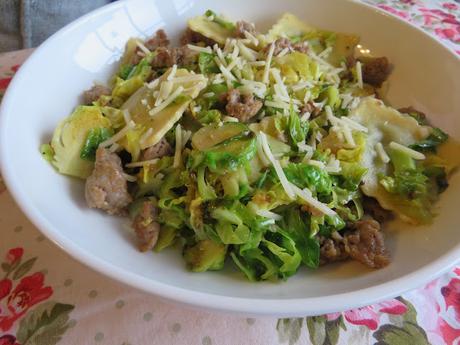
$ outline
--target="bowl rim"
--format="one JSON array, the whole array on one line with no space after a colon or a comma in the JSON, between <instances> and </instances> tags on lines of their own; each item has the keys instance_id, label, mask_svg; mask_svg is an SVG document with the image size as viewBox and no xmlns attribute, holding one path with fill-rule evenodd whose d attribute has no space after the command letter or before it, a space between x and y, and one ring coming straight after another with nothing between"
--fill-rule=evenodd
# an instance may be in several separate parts
<instances>
[{"instance_id":1,"label":"bowl rim","mask_svg":"<svg viewBox=\"0 0 460 345\"><path fill-rule=\"evenodd\" d=\"M16 93L16 86L25 76L24 68L20 68L8 88L0 105L0 158L2 175L10 193L19 207L33 224L57 246L72 257L84 265L106 276L130 286L161 297L171 301L192 306L223 311L257 315L296 316L316 315L359 307L371 304L397 296L407 291L422 285L434 279L454 266L460 258L460 243L452 249L429 264L404 276L370 287L356 290L351 292L310 298L272 299L233 297L196 291L174 286L141 276L119 267L96 256L91 252L77 245L72 241L61 234L46 218L40 211L29 202L26 191L22 189L20 181L16 177L12 168L7 162L8 152L5 131L7 119ZM56 40L101 14L112 11L122 7L132 0L120 0L97 9L83 16L69 24L54 34L38 47L22 66L32 65L42 51L46 50L51 41ZM433 35L425 32L420 28L388 12L357 0L346 0L350 3L385 16L392 20L430 37L432 42L456 57L459 62L460 58L452 50Z\"/></svg>"}]
</instances>

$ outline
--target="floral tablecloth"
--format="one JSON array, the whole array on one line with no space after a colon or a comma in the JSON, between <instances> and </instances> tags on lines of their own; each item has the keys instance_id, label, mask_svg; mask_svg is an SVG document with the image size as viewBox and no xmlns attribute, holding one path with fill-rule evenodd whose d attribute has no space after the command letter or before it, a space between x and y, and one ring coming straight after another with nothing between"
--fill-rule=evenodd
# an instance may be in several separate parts
<instances>
[{"instance_id":1,"label":"floral tablecloth","mask_svg":"<svg viewBox=\"0 0 460 345\"><path fill-rule=\"evenodd\" d=\"M460 344L460 267L425 286L389 301L341 313L302 318L278 319L270 317L253 318L189 309L169 303L103 277L78 263L45 238L23 215L0 179L0 345L104 344L119 345L157 344L238 345L306 344L321 345L350 344L368 344L389 345ZM460 1L410 0L364 0L369 3L394 14L421 27L437 37L460 55ZM31 52L27 50L0 55L0 98L18 68Z\"/></svg>"}]
</instances>

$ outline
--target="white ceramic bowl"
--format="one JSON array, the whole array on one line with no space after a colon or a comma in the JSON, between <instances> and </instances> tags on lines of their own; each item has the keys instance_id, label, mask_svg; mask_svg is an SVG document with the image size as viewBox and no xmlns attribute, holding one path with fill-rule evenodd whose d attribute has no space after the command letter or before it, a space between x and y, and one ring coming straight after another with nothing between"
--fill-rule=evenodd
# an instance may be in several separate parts
<instances>
[{"instance_id":1,"label":"white ceramic bowl","mask_svg":"<svg viewBox=\"0 0 460 345\"><path fill-rule=\"evenodd\" d=\"M12 194L25 213L43 233L76 259L102 273L135 287L172 300L203 307L257 314L288 315L311 315L357 307L391 297L429 281L454 264L460 256L459 206L460 180L459 175L451 181L451 186L442 196L439 215L432 226L413 229L401 224L393 224L388 234L388 242L393 264L382 270L370 270L359 264L351 262L322 268L316 271L302 270L287 282L271 283L250 283L234 270L197 274L186 271L179 251L170 250L160 254L138 252L129 233L123 229L121 220L87 208L83 196L83 183L58 174L39 155L39 145L49 140L54 128L79 102L79 95L95 81L106 81L115 68L126 41L130 36L145 36L162 27L173 37L178 37L188 18L211 8L232 18L252 20L264 31L283 12L290 11L316 26L333 30L357 33L362 36L362 44L374 54L388 56L395 66L390 82L389 100L396 106L411 105L428 113L435 124L446 129L453 137L460 139L460 60L442 45L412 26L368 6L341 0L288 0L236 0L230 1L194 0L134 0L117 2L94 12L74 22L56 34L34 52L15 77L3 101L1 112L1 134L0 151L4 177Z\"/></svg>"}]
</instances>

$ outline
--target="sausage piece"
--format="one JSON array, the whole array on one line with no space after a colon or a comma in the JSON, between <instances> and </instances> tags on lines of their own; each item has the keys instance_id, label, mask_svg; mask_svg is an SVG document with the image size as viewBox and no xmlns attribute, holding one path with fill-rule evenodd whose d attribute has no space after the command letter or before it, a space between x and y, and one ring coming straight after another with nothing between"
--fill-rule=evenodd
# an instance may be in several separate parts
<instances>
[{"instance_id":1,"label":"sausage piece","mask_svg":"<svg viewBox=\"0 0 460 345\"><path fill-rule=\"evenodd\" d=\"M87 178L85 188L85 195L88 206L92 208L98 208L103 210L110 214L118 215L122 215L126 214L126 207L132 202L132 198L128 192L127 185L127 181L124 176L120 158L115 154L104 148L98 148L96 152L96 159L94 169L91 175Z\"/></svg>"},{"instance_id":2,"label":"sausage piece","mask_svg":"<svg viewBox=\"0 0 460 345\"><path fill-rule=\"evenodd\" d=\"M256 115L261 108L263 104L260 100L254 98L254 95L250 94L241 95L240 91L237 89L232 89L226 93L223 97L227 103L225 108L228 115L232 117L238 118L240 122L247 122L251 118Z\"/></svg>"},{"instance_id":3,"label":"sausage piece","mask_svg":"<svg viewBox=\"0 0 460 345\"><path fill-rule=\"evenodd\" d=\"M133 220L132 225L138 239L139 250L144 252L152 249L155 245L158 239L160 230L160 224L156 222L158 211L156 207L149 201L145 201L142 205L140 211Z\"/></svg>"}]
</instances>

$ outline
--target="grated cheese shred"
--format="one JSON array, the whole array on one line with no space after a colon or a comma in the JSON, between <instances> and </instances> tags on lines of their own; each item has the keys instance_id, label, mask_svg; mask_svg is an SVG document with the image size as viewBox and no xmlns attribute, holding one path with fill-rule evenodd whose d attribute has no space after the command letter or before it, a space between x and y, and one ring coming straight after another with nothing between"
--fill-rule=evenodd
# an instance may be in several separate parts
<instances>
[{"instance_id":1,"label":"grated cheese shred","mask_svg":"<svg viewBox=\"0 0 460 345\"><path fill-rule=\"evenodd\" d=\"M179 123L176 127L175 134L176 143L175 144L175 151L173 165L174 168L178 168L180 165L181 160L182 142L182 131L181 126Z\"/></svg>"},{"instance_id":2,"label":"grated cheese shred","mask_svg":"<svg viewBox=\"0 0 460 345\"><path fill-rule=\"evenodd\" d=\"M198 52L202 52L210 54L212 54L212 49L209 47L202 47L190 44L187 44L187 46L190 50Z\"/></svg>"},{"instance_id":3,"label":"grated cheese shred","mask_svg":"<svg viewBox=\"0 0 460 345\"><path fill-rule=\"evenodd\" d=\"M184 88L181 86L179 86L172 94L159 105L149 111L149 115L152 116L156 114L165 108L169 105L183 92Z\"/></svg>"},{"instance_id":4,"label":"grated cheese shred","mask_svg":"<svg viewBox=\"0 0 460 345\"><path fill-rule=\"evenodd\" d=\"M377 143L375 146L375 150L376 150L378 156L383 163L389 163L390 159L388 155L384 149L382 144L381 143Z\"/></svg>"},{"instance_id":5,"label":"grated cheese shred","mask_svg":"<svg viewBox=\"0 0 460 345\"><path fill-rule=\"evenodd\" d=\"M390 141L389 147L393 149L398 150L401 152L405 153L412 158L416 160L423 160L426 158L424 154L420 152L414 150L408 147L392 141L391 143Z\"/></svg>"},{"instance_id":6,"label":"grated cheese shred","mask_svg":"<svg viewBox=\"0 0 460 345\"><path fill-rule=\"evenodd\" d=\"M110 138L103 142L99 144L99 147L107 147L112 145L123 138L127 133L127 132L135 127L135 125L134 121L131 120L129 123L114 135Z\"/></svg>"},{"instance_id":7,"label":"grated cheese shred","mask_svg":"<svg viewBox=\"0 0 460 345\"><path fill-rule=\"evenodd\" d=\"M303 200L309 205L314 208L326 215L332 216L336 215L336 212L323 203L316 199L312 196L311 191L306 188L302 190L293 184L291 184L291 187L296 195Z\"/></svg>"},{"instance_id":8,"label":"grated cheese shred","mask_svg":"<svg viewBox=\"0 0 460 345\"><path fill-rule=\"evenodd\" d=\"M283 218L282 216L276 213L272 212L268 210L260 209L259 208L256 212L256 214L262 217L271 219L276 220L274 221L280 220Z\"/></svg>"},{"instance_id":9,"label":"grated cheese shred","mask_svg":"<svg viewBox=\"0 0 460 345\"><path fill-rule=\"evenodd\" d=\"M358 87L362 89L363 87L363 81L362 70L362 66L360 61L357 61L356 64L356 71L357 77Z\"/></svg>"},{"instance_id":10,"label":"grated cheese shred","mask_svg":"<svg viewBox=\"0 0 460 345\"><path fill-rule=\"evenodd\" d=\"M280 164L275 158L269 146L265 132L260 132L261 141L262 147L268 159L272 164L278 177L280 180L281 184L287 195L291 199L293 199L295 195L292 189L292 185L288 181Z\"/></svg>"},{"instance_id":11,"label":"grated cheese shred","mask_svg":"<svg viewBox=\"0 0 460 345\"><path fill-rule=\"evenodd\" d=\"M159 158L157 158L153 159L144 161L135 162L126 164L125 167L129 168L142 167L154 164L158 162L159 160Z\"/></svg>"},{"instance_id":12,"label":"grated cheese shred","mask_svg":"<svg viewBox=\"0 0 460 345\"><path fill-rule=\"evenodd\" d=\"M265 84L268 84L269 80L269 73L271 62L272 60L275 47L274 43L271 43L266 60L262 82Z\"/></svg>"}]
</instances>

